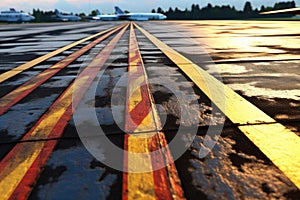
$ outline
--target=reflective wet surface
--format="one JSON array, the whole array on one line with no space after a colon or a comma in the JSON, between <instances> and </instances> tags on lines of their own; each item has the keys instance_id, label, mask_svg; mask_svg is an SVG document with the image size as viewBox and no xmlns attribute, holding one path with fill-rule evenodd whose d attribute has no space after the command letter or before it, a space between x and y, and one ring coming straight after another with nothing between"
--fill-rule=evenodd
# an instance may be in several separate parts
<instances>
[{"instance_id":1,"label":"reflective wet surface","mask_svg":"<svg viewBox=\"0 0 300 200\"><path fill-rule=\"evenodd\" d=\"M300 194L299 189L253 144L226 118L194 84L191 80L184 75L173 62L169 59L139 31L136 32L140 50L150 82L150 89L155 101L168 142L172 141L180 124L184 127L179 148L193 141L186 152L175 162L185 195L189 199L270 199L297 199ZM162 22L138 22L139 25L216 77L263 111L299 135L300 125L300 37L299 22L229 21L166 21ZM75 123L71 119L49 159L29 198L34 199L69 199L121 199L122 172L111 168L96 160L84 146L78 137ZM115 22L99 23L32 25L20 25L0 26L0 72L3 73L44 54L100 31L119 24ZM99 44L43 84L0 117L1 159L9 151L49 108L52 104L74 80L80 72L104 47L113 36ZM88 124L90 135L97 136L93 128L101 126L109 139L122 149L126 88L126 74L128 66L128 43L129 31L127 30L110 56L99 80L92 83L96 89L95 96L87 93L82 102L87 105L94 106L98 122ZM45 61L0 84L0 97L10 92L31 78L85 45L89 40ZM219 141L206 158L199 158L199 152L210 127L214 133L221 132L221 136L210 139ZM114 156L103 146L98 146L105 156ZM89 114L89 110L78 110L83 120ZM190 128L196 126L196 137L194 138ZM184 118L181 118L182 111L187 111ZM115 102L110 100L114 94Z\"/></svg>"},{"instance_id":2,"label":"reflective wet surface","mask_svg":"<svg viewBox=\"0 0 300 200\"><path fill-rule=\"evenodd\" d=\"M284 117L285 121L290 119L292 124L299 124L300 114L299 99L300 101L300 30L296 27L300 26L300 22L268 21L189 21L185 22L180 22L164 23L164 31L158 26L149 25L145 24L144 26L149 31L202 67L214 76L222 78L223 82L258 106L265 112L274 118L280 120ZM300 125L297 125L292 129L299 134ZM265 105L274 105L270 108L264 109ZM280 115L280 112L284 112L285 116ZM291 101L291 103L283 103L281 102ZM277 111L279 115L275 114Z\"/></svg>"}]
</instances>

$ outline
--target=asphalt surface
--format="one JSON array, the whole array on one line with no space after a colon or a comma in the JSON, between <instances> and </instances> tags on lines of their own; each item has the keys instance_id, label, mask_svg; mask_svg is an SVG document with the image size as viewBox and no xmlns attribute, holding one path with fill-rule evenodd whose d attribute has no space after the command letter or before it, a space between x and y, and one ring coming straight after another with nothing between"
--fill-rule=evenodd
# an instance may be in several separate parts
<instances>
[{"instance_id":1,"label":"asphalt surface","mask_svg":"<svg viewBox=\"0 0 300 200\"><path fill-rule=\"evenodd\" d=\"M174 137L179 135L179 142L175 147L170 147L171 153L176 154L177 148L185 150L181 156L174 159L184 194L187 199L299 199L300 191L278 167L232 123L189 78L140 31L136 29L136 35L150 85L150 91L154 98L167 140L170 143ZM299 22L234 21L163 21L161 22L138 22L137 24L220 80L264 112L299 136L300 132L300 56L300 39ZM58 142L36 181L31 187L28 199L122 199L122 172L106 165L95 158L83 144L79 137L76 122L71 118L60 137L53 139ZM123 22L99 22L95 23L76 23L30 24L0 26L0 72L4 73L32 60L71 43L123 23ZM0 159L4 159L11 150L34 125L78 75L108 43L117 33L104 40L49 79L0 116ZM96 89L94 95L86 94L83 102L94 102L98 123L87 121L91 133L100 124L108 139L121 149L124 142L124 130L126 83L124 79L128 66L128 46L129 30L128 28L110 55L100 78L92 84ZM79 49L94 39L81 43L26 70L1 83L0 94L1 98L32 78ZM210 137L217 141L211 152L203 158L198 154L209 131L215 133ZM99 147L105 157L116 157L121 163L123 158L110 154L109 149ZM89 114L89 110L79 109L79 117L86 118ZM28 141L33 144L41 142L44 138Z\"/></svg>"}]
</instances>

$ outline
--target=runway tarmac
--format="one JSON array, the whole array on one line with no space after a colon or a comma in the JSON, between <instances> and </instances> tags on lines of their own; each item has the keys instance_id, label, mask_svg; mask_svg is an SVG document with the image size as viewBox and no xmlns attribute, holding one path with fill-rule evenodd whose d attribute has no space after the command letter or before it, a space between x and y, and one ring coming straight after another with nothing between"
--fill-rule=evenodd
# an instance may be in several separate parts
<instances>
[{"instance_id":1,"label":"runway tarmac","mask_svg":"<svg viewBox=\"0 0 300 200\"><path fill-rule=\"evenodd\" d=\"M1 199L15 198L42 199L233 199L297 199L300 195L300 177L298 172L300 167L300 122L300 60L299 56L300 32L297 28L300 22L293 21L154 21L133 23L121 21L117 22L31 24L0 25L0 139L0 195Z\"/></svg>"}]
</instances>

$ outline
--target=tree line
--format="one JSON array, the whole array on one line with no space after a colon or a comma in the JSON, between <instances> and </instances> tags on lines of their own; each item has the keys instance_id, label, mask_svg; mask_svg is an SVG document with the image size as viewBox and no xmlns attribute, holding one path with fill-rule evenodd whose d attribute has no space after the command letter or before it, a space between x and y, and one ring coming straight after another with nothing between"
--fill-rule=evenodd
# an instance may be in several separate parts
<instances>
[{"instance_id":1,"label":"tree line","mask_svg":"<svg viewBox=\"0 0 300 200\"><path fill-rule=\"evenodd\" d=\"M181 10L176 7L174 9L170 7L169 9L165 11L161 8L153 9L151 13L161 13L166 15L169 20L190 20L213 19L238 19L255 18L259 18L274 17L271 15L259 15L260 12L282 9L292 8L296 7L295 1L292 1L275 3L273 7L266 7L262 5L260 9L256 8L254 9L249 1L244 4L243 10L238 10L233 6L228 5L218 6L219 5L213 6L209 3L207 6L200 8L199 4L193 4L190 9L186 8L185 10ZM49 22L56 21L55 12L53 11L45 11L38 9L33 9L32 15L36 18L35 21L40 22ZM87 15L84 13L74 14L81 17L83 21L88 19L88 16L93 16L97 15L96 9ZM289 17L293 15L288 14L281 14L275 16L280 17Z\"/></svg>"},{"instance_id":2,"label":"tree line","mask_svg":"<svg viewBox=\"0 0 300 200\"><path fill-rule=\"evenodd\" d=\"M52 22L57 21L56 15L54 11L45 11L38 9L33 9L32 15L35 17L35 21L38 22ZM74 15L78 16L79 16L84 20L86 18L86 14L85 13L81 13L79 14L74 14ZM92 14L96 15L96 11L94 10L88 15L92 15ZM73 12L68 14L72 14L73 15ZM63 14L67 14L67 13L63 13Z\"/></svg>"},{"instance_id":3,"label":"tree line","mask_svg":"<svg viewBox=\"0 0 300 200\"><path fill-rule=\"evenodd\" d=\"M238 10L233 6L228 5L218 6L219 5L213 6L209 3L207 6L200 8L199 4L193 4L190 9L181 10L176 7L175 9L170 7L166 12L161 8L153 9L151 13L161 13L167 16L169 20L199 20L204 19L202 20L209 19L241 19L254 18L258 18L275 17L271 15L261 15L258 13L267 11L283 9L293 8L297 7L295 1L292 1L275 3L273 7L266 7L262 5L259 10L258 8L253 9L251 2L247 1L244 6L242 10ZM288 14L277 14L276 17L290 17L294 15Z\"/></svg>"}]
</instances>

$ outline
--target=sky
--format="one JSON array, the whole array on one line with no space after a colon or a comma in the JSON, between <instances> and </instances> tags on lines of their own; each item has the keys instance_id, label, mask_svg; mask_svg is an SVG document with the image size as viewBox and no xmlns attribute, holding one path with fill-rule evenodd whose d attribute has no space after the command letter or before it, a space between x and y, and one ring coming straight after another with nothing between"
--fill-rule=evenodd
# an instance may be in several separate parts
<instances>
[{"instance_id":1,"label":"sky","mask_svg":"<svg viewBox=\"0 0 300 200\"><path fill-rule=\"evenodd\" d=\"M40 9L46 11L54 10L56 8L63 12L70 13L70 12L77 13L81 13L83 12L87 14L95 9L99 9L103 13L107 14L114 13L114 6L118 6L125 10L132 12L151 12L152 8L156 9L160 7L166 10L170 7L177 7L181 9L189 8L190 10L192 4L198 4L202 7L206 6L209 2L213 5L234 5L238 9L242 9L246 1L247 0L232 0L224 2L224 0L176 0L178 1L170 0L0 0L0 11L7 10L10 8L14 8L17 10L22 10L26 12L32 12L33 9ZM262 5L269 6L273 6L275 2L286 1L292 1L290 0L250 0L254 8L258 8ZM300 0L295 0L296 4L300 7Z\"/></svg>"}]
</instances>

